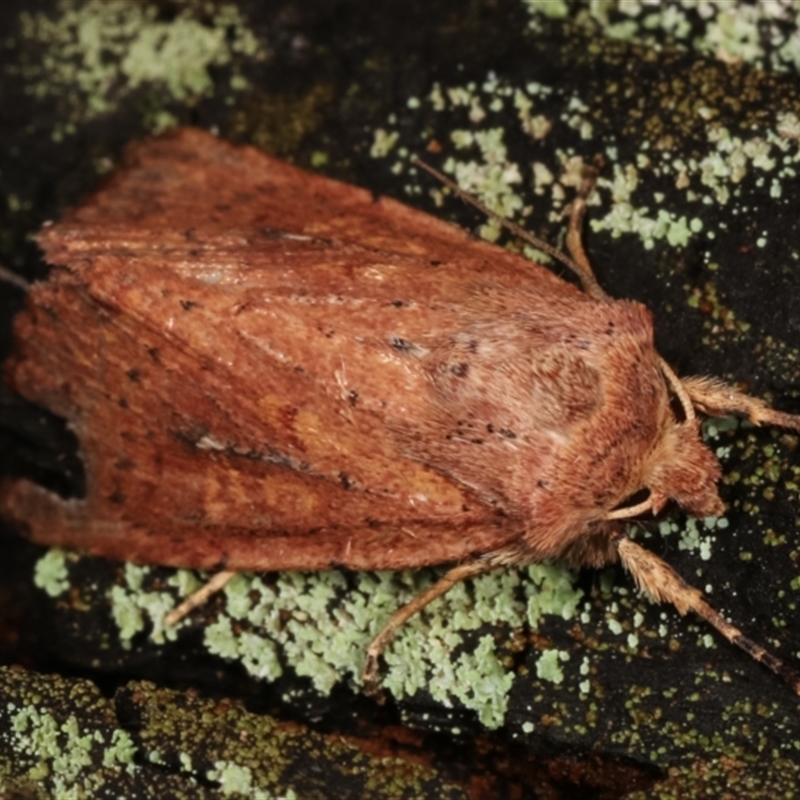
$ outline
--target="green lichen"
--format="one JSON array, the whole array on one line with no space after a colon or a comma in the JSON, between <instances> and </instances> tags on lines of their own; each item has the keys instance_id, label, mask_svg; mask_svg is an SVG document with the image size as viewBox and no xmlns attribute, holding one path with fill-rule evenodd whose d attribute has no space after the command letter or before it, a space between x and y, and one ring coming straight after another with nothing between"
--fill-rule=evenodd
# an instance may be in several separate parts
<instances>
[{"instance_id":1,"label":"green lichen","mask_svg":"<svg viewBox=\"0 0 800 800\"><path fill-rule=\"evenodd\" d=\"M569 659L569 653L557 651L559 650L548 649L541 654L536 662L536 669L537 677L543 680L551 682L555 684L561 684L564 680L564 674L560 663Z\"/></svg>"},{"instance_id":2,"label":"green lichen","mask_svg":"<svg viewBox=\"0 0 800 800\"><path fill-rule=\"evenodd\" d=\"M74 714L70 714L61 722L54 712L48 711L42 695L37 695L34 703L19 707L13 702L8 702L4 710L8 725L6 734L10 739L18 760L14 768L17 775L49 790L49 796L67 799L98 796L109 777L120 771L131 773L136 771L135 759L138 751L129 734L122 729L102 730L95 725L78 720ZM103 770L96 768L100 763Z\"/></svg>"},{"instance_id":3,"label":"green lichen","mask_svg":"<svg viewBox=\"0 0 800 800\"><path fill-rule=\"evenodd\" d=\"M523 2L529 9L532 14L540 13L550 18L558 19L565 18L569 13L569 7L566 0L523 0Z\"/></svg>"},{"instance_id":4,"label":"green lichen","mask_svg":"<svg viewBox=\"0 0 800 800\"><path fill-rule=\"evenodd\" d=\"M231 3L217 5L202 22L193 6L182 9L169 21L160 20L158 5L146 3L110 3L98 0L77 3L72 0L60 0L55 15L23 12L19 16L20 35L31 44L31 52L41 52L40 60L29 59L17 68L25 82L26 91L39 99L54 98L62 105L64 121L54 126L53 137L58 140L75 131L79 125L111 111L131 92L144 87L156 91L162 103L181 102L210 95L215 90L211 70L215 67L228 66L231 76L229 89L239 92L248 86L241 70L245 61L264 58L267 52L249 28L237 7ZM162 128L175 123L175 118L159 103L146 121L151 129Z\"/></svg>"},{"instance_id":5,"label":"green lichen","mask_svg":"<svg viewBox=\"0 0 800 800\"><path fill-rule=\"evenodd\" d=\"M607 231L614 237L637 236L647 251L664 244L672 248L685 248L694 242L728 238L729 219L712 211L714 206L731 205L731 216L747 212L741 199L767 179L774 199L783 198L782 184L795 178L798 153L793 131L800 128L791 112L782 109L771 118L763 116L735 132L721 122L721 113L707 99L692 117L691 125L700 122L687 155L674 157L676 124L668 128L661 119L653 129L664 132L653 139L641 135L636 151L624 162L618 153L631 151L629 130L626 138L604 120L597 107L573 92L558 106L559 88L534 82L518 86L491 73L482 84L474 81L454 86L436 85L420 103L422 108L441 115L443 128L451 117L460 121L446 135L452 144L442 166L462 189L475 196L496 213L524 224L528 218L538 222L545 212L526 203L527 170L531 169L534 194L543 198L547 221L562 224L564 207L583 178L585 148L570 144L552 149L551 160L537 159L529 168L511 156L505 143L512 120L501 101L511 98L518 114L517 126L523 133L538 139L561 123L598 144L613 164L600 174L588 221L594 231ZM713 282L704 287L686 286L689 304L705 309L709 302L719 313L707 321L711 335L733 332L745 335L751 328L749 321L737 319L716 296ZM480 235L491 242L500 240L501 225L492 218L481 225ZM410 180L405 189L411 196L420 193L419 183ZM667 101L674 89L667 80L659 90ZM469 124L464 126L463 108L480 109L480 114L468 114ZM765 231L754 240L761 248L769 243ZM391 166L396 174L404 170L404 164L400 160ZM401 130L383 129L383 136L401 135ZM442 190L435 186L430 189L440 203ZM540 254L527 247L526 254L539 260ZM417 168L405 164L405 171L413 177ZM409 142L408 151L419 150L419 143ZM533 126L534 111L539 109L539 121ZM724 328L717 326L717 316L722 317ZM652 192L654 184L665 190ZM674 190L682 196L676 201Z\"/></svg>"},{"instance_id":6,"label":"green lichen","mask_svg":"<svg viewBox=\"0 0 800 800\"><path fill-rule=\"evenodd\" d=\"M110 603L112 616L118 628L121 641L124 647L129 648L133 638L149 625L151 640L160 644L166 641L174 641L177 635L177 628L166 625L165 618L175 605L174 594L169 591L149 591L144 588L151 573L150 568L125 563L123 570L123 585L114 585L109 589L107 597ZM189 595L201 585L201 580L190 571L179 570L168 580L168 585L177 588L182 595Z\"/></svg>"},{"instance_id":7,"label":"green lichen","mask_svg":"<svg viewBox=\"0 0 800 800\"><path fill-rule=\"evenodd\" d=\"M300 675L308 676L317 690L325 694L345 679L360 681L366 646L400 602L409 599L433 578L429 572L361 573L355 576L355 587L348 592L345 575L335 572L317 573L283 573L275 584L269 586L256 576L240 576L227 591L227 613L247 627L236 635L224 616L207 630L206 642L212 650L240 659L251 674L267 677L277 677L281 661ZM479 713L489 724L500 724L511 679L501 665L493 638L482 638L474 652L462 652L454 662L449 654L464 643L464 633L500 619L520 621L521 604L486 603L484 599L514 596L504 590L502 576L487 576L488 582L475 581L473 597L463 588L456 590L402 629L386 654L387 672L382 685L400 698L424 689L444 700L456 697Z\"/></svg>"},{"instance_id":8,"label":"green lichen","mask_svg":"<svg viewBox=\"0 0 800 800\"><path fill-rule=\"evenodd\" d=\"M113 731L110 744L105 750L103 754L103 766L109 768L118 766L125 767L132 765L138 752L138 748L128 732L122 729L118 729Z\"/></svg>"},{"instance_id":9,"label":"green lichen","mask_svg":"<svg viewBox=\"0 0 800 800\"><path fill-rule=\"evenodd\" d=\"M495 104L488 102L489 112L471 116L474 128L456 128L449 133L455 150L465 154L445 159L444 170L452 175L460 187L475 196L494 212L504 217L527 216L531 209L525 206L520 190L523 184L521 166L510 159L504 142L505 128L491 125L493 113L502 118L502 108L494 113ZM704 222L700 214L678 215L666 208L654 208L634 202L634 194L640 182L639 171L646 169L667 173L670 165L641 158L638 164L615 164L613 179L601 178L597 185L611 193L612 204L605 216L592 218L591 225L596 230L608 230L614 236L636 233L648 249L662 238L672 247L685 247L692 237L704 229ZM460 107L483 108L483 94L488 92L496 97L513 96L522 131L536 139L546 135L556 120L541 116L534 122L531 111L537 98L552 96L554 88L537 84L515 87L493 78L479 88L475 83L443 89L437 86L427 99L433 110L443 112ZM568 151L557 151L560 179L555 181L553 169L541 161L532 166L536 194L545 195L549 187L551 219L557 219L567 197L565 188L578 186L582 178L583 161ZM574 95L564 111L566 124L578 130L584 138L592 138L592 123L587 105ZM777 141L767 145L753 139L741 145L744 170L749 162L764 168L772 148L783 146ZM692 161L691 167L678 161L676 177L686 189L693 186L692 176L704 174L705 162ZM481 227L481 235L492 242L498 239L499 225L490 219ZM694 204L701 209L705 198L694 191ZM605 136L608 151L617 149ZM392 135L380 128L381 140Z\"/></svg>"},{"instance_id":10,"label":"green lichen","mask_svg":"<svg viewBox=\"0 0 800 800\"><path fill-rule=\"evenodd\" d=\"M511 218L522 206L522 201L514 190L514 186L521 183L522 178L518 166L508 161L506 148L503 142L504 131L501 127L474 131L468 137L466 132L455 131L457 147L465 148L474 146L480 154L482 163L476 160L464 161L449 158L444 165L444 171L453 175L459 186L466 191L478 197L489 209L502 216ZM493 239L495 235L486 235L487 231L491 230L494 223L490 220L483 228L484 238Z\"/></svg>"},{"instance_id":11,"label":"green lichen","mask_svg":"<svg viewBox=\"0 0 800 800\"><path fill-rule=\"evenodd\" d=\"M377 128L374 133L374 141L370 150L370 155L374 158L386 157L396 144L399 137L398 132L387 133L383 128Z\"/></svg>"},{"instance_id":12,"label":"green lichen","mask_svg":"<svg viewBox=\"0 0 800 800\"><path fill-rule=\"evenodd\" d=\"M105 699L89 681L38 675L0 666L0 788L0 796L58 798L69 800L109 797L164 797L195 800L222 796L276 800L327 796L339 786L364 786L364 797L418 797L464 798L464 792L428 767L403 758L372 754L338 736L323 736L294 723L282 723L266 715L247 712L235 702L222 703L140 682L119 687L114 699ZM136 719L135 731L130 734L116 725L117 713L124 707L126 719ZM326 776L321 789L320 775Z\"/></svg>"},{"instance_id":13,"label":"green lichen","mask_svg":"<svg viewBox=\"0 0 800 800\"><path fill-rule=\"evenodd\" d=\"M574 617L577 609L584 596L582 591L576 587L576 574L560 565L535 564L528 567L528 581L525 585L527 600L527 615L530 626L535 629L544 614L560 616L564 621Z\"/></svg>"},{"instance_id":14,"label":"green lichen","mask_svg":"<svg viewBox=\"0 0 800 800\"><path fill-rule=\"evenodd\" d=\"M455 798L464 796L463 792L437 775L431 768L402 758L388 757L384 754L374 756L336 735L327 737L292 723L281 723L266 715L248 713L235 702L220 703L140 683L132 686L132 694L129 698L147 724L140 732L144 750L149 751L149 761L173 768L179 764L183 770L214 786L210 796L221 796L292 800L300 797L337 795L337 787L359 785L364 797L404 797L409 796ZM410 786L417 789L416 794L408 794Z\"/></svg>"},{"instance_id":15,"label":"green lichen","mask_svg":"<svg viewBox=\"0 0 800 800\"><path fill-rule=\"evenodd\" d=\"M658 49L665 45L688 49L729 62L741 61L782 71L795 70L800 66L800 37L798 33L800 13L795 3L787 2L764 3L718 2L699 2L695 0L666 0L656 3L643 0L552 0L521 0L531 15L531 30L542 31L545 20L569 18L572 25L593 36L599 35L634 42Z\"/></svg>"},{"instance_id":16,"label":"green lichen","mask_svg":"<svg viewBox=\"0 0 800 800\"><path fill-rule=\"evenodd\" d=\"M67 562L75 557L59 548L52 548L36 562L34 576L34 583L38 588L43 589L50 597L57 598L69 589Z\"/></svg>"},{"instance_id":17,"label":"green lichen","mask_svg":"<svg viewBox=\"0 0 800 800\"><path fill-rule=\"evenodd\" d=\"M254 788L253 783L254 777L252 771L249 767L223 761L216 761L213 769L208 771L206 775L208 780L218 783L221 793L225 796L231 795L252 798L256 800L280 800L265 790ZM289 800L294 797L294 793L290 791L280 797Z\"/></svg>"},{"instance_id":18,"label":"green lichen","mask_svg":"<svg viewBox=\"0 0 800 800\"><path fill-rule=\"evenodd\" d=\"M326 695L342 682L360 683L367 646L395 610L430 585L439 571L420 570L391 573L360 572L351 577L336 571L311 573L285 572L269 583L259 576L240 572L225 586L223 611L203 629L207 651L222 658L239 661L254 678L276 680L286 667L310 679L316 691ZM536 565L520 570L499 570L453 588L402 627L384 654L386 669L381 686L400 699L424 690L441 703L450 704L455 700L475 711L487 728L502 725L514 676L504 663L505 639L475 635L485 626L500 626L508 630L507 640L527 623L534 628L547 617L573 618L582 597L573 573L559 566ZM183 623L176 628L164 628L164 616L199 585L199 579L181 570L170 583L180 591L150 589L149 569L125 565L122 585L113 586L108 595L123 645L129 647L133 637L146 631L158 643L174 639Z\"/></svg>"},{"instance_id":19,"label":"green lichen","mask_svg":"<svg viewBox=\"0 0 800 800\"><path fill-rule=\"evenodd\" d=\"M710 533L721 523L718 527L723 528L727 527L727 519L707 518L703 521L688 517L682 527L674 523L668 524L668 533L676 532L680 534L678 543L678 549L692 552L699 551L700 558L704 561L708 561L711 557L714 538ZM702 535L704 531L710 532L706 535Z\"/></svg>"}]
</instances>

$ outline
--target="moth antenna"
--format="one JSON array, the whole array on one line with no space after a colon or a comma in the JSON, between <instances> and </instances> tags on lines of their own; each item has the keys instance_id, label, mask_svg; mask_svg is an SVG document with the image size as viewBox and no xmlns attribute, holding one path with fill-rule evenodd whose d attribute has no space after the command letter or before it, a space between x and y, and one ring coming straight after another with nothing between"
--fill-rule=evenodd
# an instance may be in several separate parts
<instances>
[{"instance_id":1,"label":"moth antenna","mask_svg":"<svg viewBox=\"0 0 800 800\"><path fill-rule=\"evenodd\" d=\"M597 281L582 242L582 228L586 207L586 200L591 193L597 180L599 168L602 164L602 159L598 157L593 165L586 168L583 180L576 197L572 202L566 244L572 258L579 268L584 290L590 295L600 300L608 301L610 298ZM658 355L661 370L681 404L686 420L690 421L695 418L694 407L691 400L680 379L663 358Z\"/></svg>"},{"instance_id":2,"label":"moth antenna","mask_svg":"<svg viewBox=\"0 0 800 800\"><path fill-rule=\"evenodd\" d=\"M691 401L702 412L711 416L726 416L732 414L743 415L756 425L767 424L794 430L800 431L800 415L792 414L771 409L761 400L750 396L715 378L695 376L682 379L681 382Z\"/></svg>"},{"instance_id":3,"label":"moth antenna","mask_svg":"<svg viewBox=\"0 0 800 800\"><path fill-rule=\"evenodd\" d=\"M484 557L452 568L427 590L413 598L410 602L396 611L381 631L373 640L367 649L367 656L362 678L366 694L376 694L378 675L378 661L383 651L398 629L410 618L434 600L447 592L456 584L468 578L475 577L490 571L499 565L496 559Z\"/></svg>"},{"instance_id":4,"label":"moth antenna","mask_svg":"<svg viewBox=\"0 0 800 800\"><path fill-rule=\"evenodd\" d=\"M673 391L680 401L687 422L696 419L695 410L695 406L685 385L685 381L678 377L666 361L659 354L658 357L660 369L670 385Z\"/></svg>"},{"instance_id":5,"label":"moth antenna","mask_svg":"<svg viewBox=\"0 0 800 800\"><path fill-rule=\"evenodd\" d=\"M236 571L224 570L217 573L199 589L193 593L165 617L164 623L168 627L174 626L195 609L205 604L211 596L222 589L237 573Z\"/></svg>"},{"instance_id":6,"label":"moth antenna","mask_svg":"<svg viewBox=\"0 0 800 800\"><path fill-rule=\"evenodd\" d=\"M752 658L766 666L791 686L796 693L800 695L800 673L747 637L738 629L729 623L703 599L701 591L687 584L665 561L637 544L618 531L613 540L622 564L632 575L638 587L659 602L671 602L682 616L692 610L705 620L729 641L748 653Z\"/></svg>"},{"instance_id":7,"label":"moth antenna","mask_svg":"<svg viewBox=\"0 0 800 800\"><path fill-rule=\"evenodd\" d=\"M598 284L591 268L587 270L560 251L515 223L490 209L476 198L461 188L453 181L442 173L415 156L411 158L411 162L428 172L453 192L466 203L474 207L490 218L494 220L518 237L554 258L566 266L578 277L585 292L591 296L607 301L609 297Z\"/></svg>"},{"instance_id":8,"label":"moth antenna","mask_svg":"<svg viewBox=\"0 0 800 800\"><path fill-rule=\"evenodd\" d=\"M15 272L0 265L0 280L15 286L26 292L30 291L31 284Z\"/></svg>"}]
</instances>

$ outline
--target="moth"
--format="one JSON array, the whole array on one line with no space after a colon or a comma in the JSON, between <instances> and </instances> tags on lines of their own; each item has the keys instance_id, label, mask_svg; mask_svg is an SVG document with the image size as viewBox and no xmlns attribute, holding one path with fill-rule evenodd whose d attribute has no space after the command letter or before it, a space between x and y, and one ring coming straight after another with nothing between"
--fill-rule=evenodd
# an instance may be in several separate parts
<instances>
[{"instance_id":1,"label":"moth","mask_svg":"<svg viewBox=\"0 0 800 800\"><path fill-rule=\"evenodd\" d=\"M678 378L654 349L651 314L640 303L609 298L598 286L579 241L581 199L570 228L568 265L581 277L582 289L505 249L474 239L458 228L386 198L297 169L248 147L237 147L187 127L129 147L124 165L95 196L40 233L39 242L52 269L49 279L33 285L15 325L16 350L5 371L16 391L67 419L79 438L87 479L86 497L65 500L26 480L6 481L0 488L0 513L13 520L32 541L140 563L220 570L218 584L236 570L398 569L445 563L455 564L434 587L398 611L368 650L365 678L374 683L380 654L398 625L456 582L502 566L554 560L595 567L620 561L644 591L684 613L693 611L800 691L800 675L723 619L662 560L625 536L624 519L660 510L670 499L698 517L722 514L719 461L701 441L698 415L742 414L751 420L800 430L800 417L769 410L763 403L711 378Z\"/></svg>"}]
</instances>

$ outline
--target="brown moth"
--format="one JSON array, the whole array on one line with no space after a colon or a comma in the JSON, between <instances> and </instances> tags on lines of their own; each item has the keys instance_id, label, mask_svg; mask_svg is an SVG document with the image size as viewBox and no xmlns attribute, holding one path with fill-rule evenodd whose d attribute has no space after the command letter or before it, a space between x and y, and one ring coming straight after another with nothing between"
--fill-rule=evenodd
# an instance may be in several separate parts
<instances>
[{"instance_id":1,"label":"brown moth","mask_svg":"<svg viewBox=\"0 0 800 800\"><path fill-rule=\"evenodd\" d=\"M584 292L544 268L391 200L295 168L252 149L235 147L199 130L183 129L130 147L125 164L99 193L38 236L52 271L48 281L34 284L15 324L16 353L5 370L15 390L67 419L80 439L88 486L86 498L64 500L27 481L6 482L0 490L0 510L36 542L139 563L222 570L220 583L234 570L391 569L457 563L434 587L397 613L369 650L366 678L375 679L378 656L398 624L459 580L502 565L561 559L575 565L598 566L620 560L644 590L685 613L691 609L800 690L799 675L718 616L666 563L627 538L619 520L677 501L689 514L720 515L719 463L700 438L695 408L709 415L743 414L753 420L800 429L800 417L781 414L711 378L677 379L654 349L651 315L640 303L608 298L596 285L572 224L570 247ZM648 499L630 503L644 489Z\"/></svg>"}]
</instances>

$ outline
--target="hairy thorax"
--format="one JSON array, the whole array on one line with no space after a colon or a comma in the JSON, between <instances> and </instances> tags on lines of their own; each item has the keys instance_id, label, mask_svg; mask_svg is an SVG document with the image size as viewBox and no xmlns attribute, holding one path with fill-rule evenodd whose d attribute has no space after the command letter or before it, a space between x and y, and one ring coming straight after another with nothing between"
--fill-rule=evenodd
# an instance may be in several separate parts
<instances>
[{"instance_id":1,"label":"hairy thorax","mask_svg":"<svg viewBox=\"0 0 800 800\"><path fill-rule=\"evenodd\" d=\"M517 311L504 307L501 321L492 312L497 301L483 304L491 320L477 319L474 324L438 344L427 361L433 395L432 426L426 431L424 459L438 470L470 486L480 486L507 515L522 521L521 535L527 549L541 556L557 556L569 548L574 539L596 528L617 508L650 492L656 509L671 498L700 513L718 513L719 502L713 482L719 472L712 455L700 441L696 424L681 421L671 407L670 391L654 348L651 315L641 304L625 301L579 304L570 319L560 315L557 302L547 308L519 308L525 298L516 298ZM697 468L686 474L687 450Z\"/></svg>"}]
</instances>

